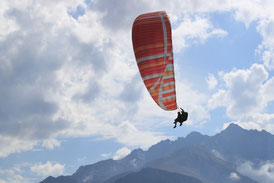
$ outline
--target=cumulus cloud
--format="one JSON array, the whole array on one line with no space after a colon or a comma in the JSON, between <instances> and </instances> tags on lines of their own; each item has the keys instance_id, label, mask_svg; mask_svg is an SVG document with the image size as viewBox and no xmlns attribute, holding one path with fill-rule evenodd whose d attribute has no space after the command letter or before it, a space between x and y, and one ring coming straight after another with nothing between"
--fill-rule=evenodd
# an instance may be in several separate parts
<instances>
[{"instance_id":1,"label":"cumulus cloud","mask_svg":"<svg viewBox=\"0 0 274 183\"><path fill-rule=\"evenodd\" d=\"M0 61L0 85L5 87L0 87L0 125L1 139L0 146L2 158L11 153L29 150L42 141L42 146L50 149L59 146L59 142L52 140L59 137L99 135L105 138L113 138L117 141L126 145L146 147L166 137L162 134L152 132L150 127L156 123L155 118L159 119L158 124L166 125L165 119L170 119L172 114L160 113L148 95L143 95L145 90L142 86L142 82L138 75L134 58L133 52L128 50L131 46L131 38L130 31L133 20L139 14L151 11L156 11L165 8L169 15L174 26L175 49L180 50L197 42L201 43L214 36L220 37L227 35L226 31L213 25L205 14L217 11L226 11L235 10L235 16L237 20L246 22L258 19L260 23L258 30L264 41L258 49L264 56L265 64L269 69L272 64L271 57L272 42L268 38L272 36L271 22L261 17L262 13L255 13L251 20L247 20L244 16L249 9L241 8L242 4L238 4L233 1L231 3L215 0L210 3L200 0L191 2L175 0L171 3L166 1L133 1L119 0L111 3L105 0L96 0L87 5L84 1L68 1L48 2L26 0L18 2L0 1ZM183 88L184 98L180 95L179 98L191 114L189 125L202 124L211 117L205 107L207 96L178 81L178 89ZM265 84L264 92L271 96L272 80ZM228 114L233 113L238 103L228 103ZM216 87L216 81L210 76L207 81L210 89ZM234 95L224 92L215 95L229 100ZM225 104L212 99L210 109ZM260 97L256 97L255 104L263 104L253 108L262 110L265 103L259 103ZM132 132L120 137L120 133L125 128ZM249 7L256 8L253 0ZM148 142L141 139L148 138L152 140ZM9 148L3 145L9 143ZM229 76L225 81L229 83ZM242 110L248 111L251 107ZM270 2L264 2L265 6ZM192 15L198 13L196 17ZM157 116L152 118L152 114ZM133 11L131 7L135 7Z\"/></svg>"},{"instance_id":2,"label":"cumulus cloud","mask_svg":"<svg viewBox=\"0 0 274 183\"><path fill-rule=\"evenodd\" d=\"M215 93L214 93L208 101L207 108L208 106L208 109L212 110L218 107L225 107L227 103L226 101L228 100L227 97L226 90L220 89Z\"/></svg>"},{"instance_id":3,"label":"cumulus cloud","mask_svg":"<svg viewBox=\"0 0 274 183\"><path fill-rule=\"evenodd\" d=\"M203 42L207 39L214 36L222 37L228 34L227 33L226 31L221 29L215 28L214 27L207 18L197 16L192 19L193 18L187 16L183 18L182 23L179 24L177 28L173 31L174 43L174 52L178 52L184 48L189 46L189 42Z\"/></svg>"},{"instance_id":4,"label":"cumulus cloud","mask_svg":"<svg viewBox=\"0 0 274 183\"><path fill-rule=\"evenodd\" d=\"M45 177L50 176L56 176L60 175L64 173L64 170L65 166L61 164L57 163L53 163L48 161L44 164L40 163L34 165L30 167L30 170L40 176L41 176L41 175Z\"/></svg>"},{"instance_id":5,"label":"cumulus cloud","mask_svg":"<svg viewBox=\"0 0 274 183\"><path fill-rule=\"evenodd\" d=\"M139 1L135 0L131 1L122 0L118 0L114 2L110 2L106 0L95 0L93 4L93 10L101 12L104 12L104 17L103 15L102 21L103 25L113 31L115 31L123 29L130 29L134 20L140 12L144 12L149 11L151 10L150 3L147 3L149 2L143 0Z\"/></svg>"},{"instance_id":6,"label":"cumulus cloud","mask_svg":"<svg viewBox=\"0 0 274 183\"><path fill-rule=\"evenodd\" d=\"M249 129L266 130L269 132L274 133L274 124L273 122L274 118L274 114L263 113L259 113L251 116L248 119L244 120L244 119L232 121L233 122L224 123L223 128L224 126L224 130L230 123L234 123L242 127L242 128Z\"/></svg>"},{"instance_id":7,"label":"cumulus cloud","mask_svg":"<svg viewBox=\"0 0 274 183\"><path fill-rule=\"evenodd\" d=\"M171 16L172 21L181 16L181 11L174 11L174 5L180 5L179 1L172 5L166 2L130 1L120 0L111 5L106 1L94 1L90 4L86 4L85 1L58 1L58 3L29 1L16 2L2 1L0 11L1 27L0 58L1 62L0 69L0 82L1 86L0 93L0 117L0 134L4 137L1 144L10 144L9 148L1 148L2 158L10 153L29 150L42 140L42 147L53 149L55 147L61 145L53 139L59 136L101 135L105 137L118 138L118 142L146 147L165 137L155 133L145 132L134 125L128 128L141 138L148 135L152 139L148 144L141 140L131 142L124 138L120 138L117 132L124 125L123 121L134 117L140 105L131 105L143 99L141 95L142 82L138 76L133 52L127 50L131 46L130 31L131 25L135 17L144 11L154 11L165 4ZM206 18L196 17L193 21L185 15L185 24L190 25L196 30L193 35L189 32L179 35L179 29L176 31L181 40L184 36L204 40L213 35L219 35L224 34L214 28ZM115 133L102 129L108 125ZM18 142L31 145L14 146ZM203 111L200 105L196 105L197 111ZM133 5L134 11L130 10Z\"/></svg>"},{"instance_id":8,"label":"cumulus cloud","mask_svg":"<svg viewBox=\"0 0 274 183\"><path fill-rule=\"evenodd\" d=\"M235 10L235 19L244 23L245 23L246 27L248 27L252 22L256 22L257 24L257 30L259 34L260 34L262 38L262 42L261 43L258 47L257 49L257 53L259 53L260 57L267 69L273 70L274 68L274 63L273 59L274 59L273 53L274 47L274 16L272 8L274 6L274 2L272 1L267 0L261 1L254 1L243 0L239 1L232 1L231 6L231 8Z\"/></svg>"},{"instance_id":9,"label":"cumulus cloud","mask_svg":"<svg viewBox=\"0 0 274 183\"><path fill-rule=\"evenodd\" d=\"M262 3L263 2L242 0L243 1L233 1L233 5L232 6L236 9L235 13L235 17L236 19L245 23L246 27L248 27L251 22L256 20L263 15L263 7ZM264 2L263 3L264 5Z\"/></svg>"},{"instance_id":10,"label":"cumulus cloud","mask_svg":"<svg viewBox=\"0 0 274 183\"><path fill-rule=\"evenodd\" d=\"M211 90L215 89L216 85L217 87L218 81L214 76L213 74L208 74L208 76L206 80L207 84L209 89Z\"/></svg>"},{"instance_id":11,"label":"cumulus cloud","mask_svg":"<svg viewBox=\"0 0 274 183\"><path fill-rule=\"evenodd\" d=\"M23 174L26 173L26 169L24 168L28 168L30 165L26 163L21 163L23 164L17 164L10 168L0 169L0 183L19 183L17 182L23 183L36 182L39 180L36 180L27 176Z\"/></svg>"},{"instance_id":12,"label":"cumulus cloud","mask_svg":"<svg viewBox=\"0 0 274 183\"><path fill-rule=\"evenodd\" d=\"M3 138L2 143L8 143L8 147L4 146L2 149L10 149L9 152L18 152L32 148L30 146L36 144L35 141L47 138L53 135L57 132L68 127L69 123L59 118L53 119L53 115L58 111L58 104L52 100L49 94L50 90L54 90L58 82L55 82L55 71L57 71L66 57L66 49L62 46L67 40L62 38L61 33L55 30L54 24L47 19L49 17L43 17L44 9L39 9L42 11L36 12L37 4L31 5L26 2L14 7L13 3L9 3L4 12L4 18L11 19L18 24L18 30L9 33L0 43L1 62L0 71L0 98L1 102L0 107L0 131ZM32 9L35 16L28 12L28 8ZM23 144L20 146L14 146L18 143ZM7 150L1 150L5 155ZM53 13L57 9L52 9Z\"/></svg>"},{"instance_id":13,"label":"cumulus cloud","mask_svg":"<svg viewBox=\"0 0 274 183\"><path fill-rule=\"evenodd\" d=\"M230 72L220 74L220 78L224 81L224 87L220 88L216 93L214 93L208 101L208 109L212 110L218 107L225 107L227 115L230 119L234 120L233 122L247 129L265 129L273 133L273 115L265 112L268 106L274 99L272 94L274 85L273 77L269 78L269 74L266 70L264 66L259 64L253 64L250 68L245 70L241 69L234 69ZM225 127L232 122L224 124Z\"/></svg>"},{"instance_id":14,"label":"cumulus cloud","mask_svg":"<svg viewBox=\"0 0 274 183\"><path fill-rule=\"evenodd\" d=\"M263 82L268 78L268 74L262 65L253 64L248 70L236 70L229 73L225 74L223 78L228 89L228 96L231 101L227 111L228 115L232 117L234 116L237 117L241 116L242 114L247 115L252 113L261 111L265 105L261 91Z\"/></svg>"},{"instance_id":15,"label":"cumulus cloud","mask_svg":"<svg viewBox=\"0 0 274 183\"><path fill-rule=\"evenodd\" d=\"M27 140L14 137L2 135L0 135L0 147L2 147L0 153L0 158L2 158L6 157L10 154L12 153L16 153L24 151L31 150L38 142L34 140Z\"/></svg>"},{"instance_id":16,"label":"cumulus cloud","mask_svg":"<svg viewBox=\"0 0 274 183\"><path fill-rule=\"evenodd\" d=\"M250 116L255 113L259 113L263 111L267 104L271 99L263 94L269 89L263 89L267 86L267 88L272 88L263 83L268 79L268 73L265 69L263 65L253 64L249 69L243 70L239 70L235 69L228 73L223 74L222 78L225 85L225 89L221 89L212 96L208 103L209 108L213 109L219 106L225 106L226 108L227 114L230 118L234 119L245 118Z\"/></svg>"},{"instance_id":17,"label":"cumulus cloud","mask_svg":"<svg viewBox=\"0 0 274 183\"><path fill-rule=\"evenodd\" d=\"M234 181L236 181L240 180L240 178L236 172L231 172L229 178Z\"/></svg>"},{"instance_id":18,"label":"cumulus cloud","mask_svg":"<svg viewBox=\"0 0 274 183\"><path fill-rule=\"evenodd\" d=\"M20 182L21 183L28 183L33 180L29 179L31 178L26 178L21 175L19 174L21 173L16 172L13 170L7 170L1 171L0 169L0 176L1 174L0 183L16 183Z\"/></svg>"},{"instance_id":19,"label":"cumulus cloud","mask_svg":"<svg viewBox=\"0 0 274 183\"><path fill-rule=\"evenodd\" d=\"M185 109L190 115L188 117L188 123L185 124L188 125L192 125L199 126L203 124L209 119L210 119L210 115L206 107L207 99L208 101L208 96L205 94L197 90L195 90L191 83L190 83L186 81L179 81L180 82L176 82L177 86L177 97L178 105L182 105L180 106Z\"/></svg>"},{"instance_id":20,"label":"cumulus cloud","mask_svg":"<svg viewBox=\"0 0 274 183\"><path fill-rule=\"evenodd\" d=\"M1 30L5 30L5 35L1 34L0 51L1 55L0 78L0 85L6 87L0 87L0 116L1 147L1 158L11 153L29 150L41 139L43 147L52 149L60 145L58 141L52 139L59 135L96 135L104 132L99 130L88 133L77 133L88 123L93 123L92 127L103 127L94 123L101 123L98 119L104 119L105 123L111 123L115 120L119 121L121 116L117 107L121 101L126 100L127 95L124 84L132 82L131 76L136 75L132 71L133 65L127 62L129 53L119 54L124 51L119 48L119 44L114 44L119 38L110 36L109 32L103 28L102 15L98 11L87 9L85 14L74 19L68 12L77 11L77 7L88 8L82 1L76 2L58 1L53 7L53 3L25 1L24 3L14 3L1 2L1 17L7 25L2 24ZM99 111L105 111L106 107L111 109L104 115L94 116ZM120 111L126 111L127 107L121 103ZM73 108L86 109L80 113ZM83 113L82 122L76 119ZM11 21L17 28L11 28ZM133 94L138 98L139 93ZM71 127L76 128L75 132ZM120 72L121 68L125 72ZM1 146L5 144L10 146Z\"/></svg>"},{"instance_id":21,"label":"cumulus cloud","mask_svg":"<svg viewBox=\"0 0 274 183\"><path fill-rule=\"evenodd\" d=\"M270 183L272 183L274 180L274 163L269 161L270 162L266 162L259 165L255 165L255 164L249 161L246 161L238 166L237 169L238 172L251 178L259 182Z\"/></svg>"},{"instance_id":22,"label":"cumulus cloud","mask_svg":"<svg viewBox=\"0 0 274 183\"><path fill-rule=\"evenodd\" d=\"M43 147L47 148L48 149L52 150L56 147L59 147L60 146L60 142L55 139L47 139L43 141L42 146Z\"/></svg>"},{"instance_id":23,"label":"cumulus cloud","mask_svg":"<svg viewBox=\"0 0 274 183\"><path fill-rule=\"evenodd\" d=\"M270 17L272 18L268 18L260 20L258 25L257 28L258 31L261 35L263 39L262 43L258 46L257 52L261 55L261 58L264 64L268 69L273 70L274 68L274 57L273 53L274 49L274 16Z\"/></svg>"},{"instance_id":24,"label":"cumulus cloud","mask_svg":"<svg viewBox=\"0 0 274 183\"><path fill-rule=\"evenodd\" d=\"M2 1L0 4L1 7L0 12L0 14L3 16L0 16L1 25L0 26L0 41L1 41L9 34L19 29L18 25L16 23L16 21L10 17L8 17L5 13L5 12L8 8L7 2L6 1Z\"/></svg>"},{"instance_id":25,"label":"cumulus cloud","mask_svg":"<svg viewBox=\"0 0 274 183\"><path fill-rule=\"evenodd\" d=\"M124 157L128 155L131 151L131 150L126 147L125 147L118 149L116 153L114 154L113 159L116 160L122 159Z\"/></svg>"}]
</instances>

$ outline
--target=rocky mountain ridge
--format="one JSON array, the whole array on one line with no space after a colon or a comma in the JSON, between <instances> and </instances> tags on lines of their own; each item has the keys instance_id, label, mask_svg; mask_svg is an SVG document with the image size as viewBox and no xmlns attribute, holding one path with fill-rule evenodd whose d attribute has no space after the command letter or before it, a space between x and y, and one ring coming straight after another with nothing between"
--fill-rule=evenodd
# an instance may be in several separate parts
<instances>
[{"instance_id":1,"label":"rocky mountain ridge","mask_svg":"<svg viewBox=\"0 0 274 183\"><path fill-rule=\"evenodd\" d=\"M152 176L157 172L163 171L163 174L170 175L169 173L174 173L190 177L194 179L205 183L234 182L232 175L236 175L237 182L246 183L255 183L257 182L237 171L237 165L242 162L249 161L256 163L265 161L274 160L274 136L266 131L246 130L234 124L230 124L225 130L213 136L202 135L198 132L192 132L185 137L181 137L174 141L166 140L160 142L152 146L146 151L139 149L134 150L127 156L120 160L116 160L108 159L91 165L81 166L74 174L69 176L49 177L40 183L111 183L122 183L121 180L128 180L129 177L134 178L136 175L143 176L143 174L150 180L148 175L150 171ZM150 168L148 171L146 168Z\"/></svg>"}]
</instances>

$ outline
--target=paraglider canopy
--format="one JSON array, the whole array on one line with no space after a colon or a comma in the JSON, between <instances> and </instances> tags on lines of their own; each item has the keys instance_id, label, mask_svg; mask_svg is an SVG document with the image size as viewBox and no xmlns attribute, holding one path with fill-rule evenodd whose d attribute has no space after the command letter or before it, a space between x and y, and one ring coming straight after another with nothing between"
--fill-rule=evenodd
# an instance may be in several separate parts
<instances>
[{"instance_id":1,"label":"paraglider canopy","mask_svg":"<svg viewBox=\"0 0 274 183\"><path fill-rule=\"evenodd\" d=\"M161 11L159 12L149 13L138 16L135 20L133 24L132 31L132 38L133 46L137 64L142 78L147 89L153 99L162 109L167 110L177 110L176 97L175 85L174 68L173 61L172 42L171 27L169 19L165 11Z\"/></svg>"}]
</instances>

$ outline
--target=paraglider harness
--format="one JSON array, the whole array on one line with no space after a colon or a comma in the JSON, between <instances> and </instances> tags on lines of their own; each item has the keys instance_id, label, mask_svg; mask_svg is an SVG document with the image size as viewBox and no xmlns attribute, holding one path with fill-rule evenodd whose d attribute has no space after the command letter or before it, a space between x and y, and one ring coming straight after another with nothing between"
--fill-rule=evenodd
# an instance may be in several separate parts
<instances>
[{"instance_id":1,"label":"paraglider harness","mask_svg":"<svg viewBox=\"0 0 274 183\"><path fill-rule=\"evenodd\" d=\"M188 113L186 112L181 108L180 107L181 111L182 112L178 112L178 116L177 117L174 121L174 126L175 124L174 128L176 128L177 124L178 121L180 123L180 127L182 125L184 121L186 121L188 117Z\"/></svg>"}]
</instances>

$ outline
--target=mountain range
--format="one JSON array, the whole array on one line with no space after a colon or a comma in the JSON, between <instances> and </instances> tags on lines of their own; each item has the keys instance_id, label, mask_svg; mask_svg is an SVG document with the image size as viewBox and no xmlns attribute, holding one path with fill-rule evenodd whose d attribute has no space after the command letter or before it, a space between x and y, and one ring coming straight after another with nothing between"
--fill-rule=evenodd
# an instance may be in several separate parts
<instances>
[{"instance_id":1,"label":"mountain range","mask_svg":"<svg viewBox=\"0 0 274 183\"><path fill-rule=\"evenodd\" d=\"M246 130L235 124L231 123L226 129L213 136L202 135L198 132L192 132L185 137L179 137L176 141L166 140L162 141L152 146L146 151L139 149L135 149L128 155L122 159L118 160L108 159L90 165L82 166L73 174L68 176L48 177L39 183L155 183L216 183L259 183L260 179L249 175L246 171L242 171L239 166L246 162L250 162L257 167L262 164L274 160L274 136L266 131Z\"/></svg>"}]
</instances>

